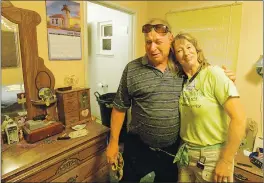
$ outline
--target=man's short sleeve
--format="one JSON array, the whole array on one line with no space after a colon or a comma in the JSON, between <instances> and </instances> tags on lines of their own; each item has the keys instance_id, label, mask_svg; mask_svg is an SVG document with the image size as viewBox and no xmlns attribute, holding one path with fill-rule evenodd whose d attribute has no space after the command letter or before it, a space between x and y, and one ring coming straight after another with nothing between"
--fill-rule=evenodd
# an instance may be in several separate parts
<instances>
[{"instance_id":1,"label":"man's short sleeve","mask_svg":"<svg viewBox=\"0 0 264 183\"><path fill-rule=\"evenodd\" d=\"M127 110L131 105L131 98L129 94L127 85L127 81L128 65L127 65L124 70L122 75L121 79L116 96L113 103L114 107L120 110Z\"/></svg>"},{"instance_id":2,"label":"man's short sleeve","mask_svg":"<svg viewBox=\"0 0 264 183\"><path fill-rule=\"evenodd\" d=\"M212 84L214 84L214 94L216 98L221 105L223 105L229 97L239 97L239 94L234 83L226 76L223 69L217 66L213 66L211 69L211 78L213 82Z\"/></svg>"}]
</instances>

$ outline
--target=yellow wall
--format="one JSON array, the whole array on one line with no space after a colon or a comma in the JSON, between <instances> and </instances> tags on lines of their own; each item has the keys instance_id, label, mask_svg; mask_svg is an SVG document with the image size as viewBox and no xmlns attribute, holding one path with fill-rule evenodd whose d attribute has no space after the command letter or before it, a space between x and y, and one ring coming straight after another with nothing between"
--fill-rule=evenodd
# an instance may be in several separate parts
<instances>
[{"instance_id":1,"label":"yellow wall","mask_svg":"<svg viewBox=\"0 0 264 183\"><path fill-rule=\"evenodd\" d=\"M263 116L261 115L263 110L262 107L263 98L260 96L264 94L263 93L262 84L263 80L256 72L254 63L255 64L258 59L260 55L263 55L263 2L257 1L259 2L243 1L242 17L240 39L240 43L238 55L237 72L237 86L241 95L242 102L246 108L247 115L254 120L261 123L262 125L259 125L259 130L258 134L262 136L263 122Z\"/></svg>"},{"instance_id":2,"label":"yellow wall","mask_svg":"<svg viewBox=\"0 0 264 183\"><path fill-rule=\"evenodd\" d=\"M244 1L242 6L241 29L240 36L240 40L236 73L237 80L236 83L238 89L240 93L242 102L245 107L247 116L252 119L259 123L259 130L258 134L262 136L262 126L263 122L262 111L262 100L261 96L263 92L261 85L262 81L261 77L257 75L255 70L254 65L261 54L263 54L263 2L257 1ZM166 13L173 11L178 11L182 10L193 9L210 6L217 6L223 4L229 4L234 2L220 1L152 1L148 3L148 18L165 18Z\"/></svg>"},{"instance_id":3,"label":"yellow wall","mask_svg":"<svg viewBox=\"0 0 264 183\"><path fill-rule=\"evenodd\" d=\"M161 18L165 19L165 17L166 13L176 11L186 10L199 8L204 7L212 6L216 6L224 4L230 4L234 2L230 1L149 1L148 4L148 18Z\"/></svg>"},{"instance_id":4,"label":"yellow wall","mask_svg":"<svg viewBox=\"0 0 264 183\"><path fill-rule=\"evenodd\" d=\"M46 17L46 6L45 1L11 1L13 5L20 8L32 10L37 12L41 17L41 22L37 27L37 34L38 48L39 56L44 59L45 64L53 73L55 77L55 87L59 87L64 86L64 77L70 75L75 75L79 80L78 86L83 86L85 85L84 76L84 70L85 72L84 64L84 60L83 58L84 52L82 49L82 60L72 61L50 61L48 55L48 42L47 31L46 22L47 18ZM83 17L83 1L75 1L80 3L80 7L81 13L80 11L81 18ZM82 33L81 35L82 45L84 44L83 39L83 24L82 18L81 20L81 29Z\"/></svg>"},{"instance_id":5,"label":"yellow wall","mask_svg":"<svg viewBox=\"0 0 264 183\"><path fill-rule=\"evenodd\" d=\"M23 78L21 65L17 68L10 68L2 69L2 84L1 84L2 86L16 84L23 84Z\"/></svg>"}]
</instances>

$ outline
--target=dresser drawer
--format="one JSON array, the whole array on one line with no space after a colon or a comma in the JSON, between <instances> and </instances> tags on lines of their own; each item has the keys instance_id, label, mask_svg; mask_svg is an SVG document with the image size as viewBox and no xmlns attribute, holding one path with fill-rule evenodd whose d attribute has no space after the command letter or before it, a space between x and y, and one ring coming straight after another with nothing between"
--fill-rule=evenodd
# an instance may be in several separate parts
<instances>
[{"instance_id":1,"label":"dresser drawer","mask_svg":"<svg viewBox=\"0 0 264 183\"><path fill-rule=\"evenodd\" d=\"M109 166L107 165L105 166L93 174L91 175L86 179L81 182L84 182L90 183L93 182L110 182L110 175Z\"/></svg>"},{"instance_id":2,"label":"dresser drawer","mask_svg":"<svg viewBox=\"0 0 264 183\"><path fill-rule=\"evenodd\" d=\"M257 175L244 170L239 168L235 167L234 172L234 181L237 182L263 182L263 177L261 177Z\"/></svg>"},{"instance_id":3,"label":"dresser drawer","mask_svg":"<svg viewBox=\"0 0 264 183\"><path fill-rule=\"evenodd\" d=\"M75 99L71 99L69 100L65 100L64 103L64 112L67 113L78 110L78 101Z\"/></svg>"},{"instance_id":4,"label":"dresser drawer","mask_svg":"<svg viewBox=\"0 0 264 183\"><path fill-rule=\"evenodd\" d=\"M106 156L104 152L99 152L101 153L97 153L97 155L87 161L79 166L73 169L59 177L51 181L52 182L81 182L89 177L99 171L100 173L100 169L106 167L107 163L107 161ZM94 182L94 180L90 180L93 182Z\"/></svg>"},{"instance_id":5,"label":"dresser drawer","mask_svg":"<svg viewBox=\"0 0 264 183\"><path fill-rule=\"evenodd\" d=\"M65 123L67 123L67 125L74 123L78 121L79 121L79 115L78 111L71 111L73 112L65 113Z\"/></svg>"},{"instance_id":6,"label":"dresser drawer","mask_svg":"<svg viewBox=\"0 0 264 183\"><path fill-rule=\"evenodd\" d=\"M42 165L38 167L35 167L35 174L21 181L24 182L49 182L54 179L63 175L73 169L80 166L84 163L91 160L88 159L95 159L94 158L98 152L99 153L103 154L105 150L106 146L105 136L103 136L99 138L94 140L93 143L86 147L79 147L71 151L75 151L75 152L62 155L52 160L50 160Z\"/></svg>"},{"instance_id":7,"label":"dresser drawer","mask_svg":"<svg viewBox=\"0 0 264 183\"><path fill-rule=\"evenodd\" d=\"M69 92L71 93L67 93L63 94L63 100L65 101L66 100L70 100L75 99L76 101L77 97L77 92Z\"/></svg>"}]
</instances>

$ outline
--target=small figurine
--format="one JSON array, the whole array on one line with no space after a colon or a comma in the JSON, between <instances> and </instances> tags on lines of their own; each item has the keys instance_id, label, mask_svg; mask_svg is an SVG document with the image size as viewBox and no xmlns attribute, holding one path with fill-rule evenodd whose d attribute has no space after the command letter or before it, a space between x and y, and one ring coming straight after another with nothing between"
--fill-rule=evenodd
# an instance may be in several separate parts
<instances>
[{"instance_id":1,"label":"small figurine","mask_svg":"<svg viewBox=\"0 0 264 183\"><path fill-rule=\"evenodd\" d=\"M3 123L2 127L3 127L7 137L7 140L8 144L12 144L18 142L19 142L18 131L18 127L16 123L7 115L4 117L6 117L5 121Z\"/></svg>"},{"instance_id":2,"label":"small figurine","mask_svg":"<svg viewBox=\"0 0 264 183\"><path fill-rule=\"evenodd\" d=\"M23 134L23 130L21 128L19 131L19 140L22 141L24 139Z\"/></svg>"},{"instance_id":3,"label":"small figurine","mask_svg":"<svg viewBox=\"0 0 264 183\"><path fill-rule=\"evenodd\" d=\"M18 104L21 104L22 106L23 111L25 111L25 105L26 101L25 94L23 93L18 93L17 96L17 100Z\"/></svg>"},{"instance_id":4,"label":"small figurine","mask_svg":"<svg viewBox=\"0 0 264 183\"><path fill-rule=\"evenodd\" d=\"M39 90L39 98L43 101L45 102L46 106L49 106L50 105L51 101L56 99L56 94L55 96L50 88L43 88Z\"/></svg>"},{"instance_id":5,"label":"small figurine","mask_svg":"<svg viewBox=\"0 0 264 183\"><path fill-rule=\"evenodd\" d=\"M2 131L5 131L6 126L8 123L14 121L7 115L5 115L5 120L3 122L1 127Z\"/></svg>"}]
</instances>

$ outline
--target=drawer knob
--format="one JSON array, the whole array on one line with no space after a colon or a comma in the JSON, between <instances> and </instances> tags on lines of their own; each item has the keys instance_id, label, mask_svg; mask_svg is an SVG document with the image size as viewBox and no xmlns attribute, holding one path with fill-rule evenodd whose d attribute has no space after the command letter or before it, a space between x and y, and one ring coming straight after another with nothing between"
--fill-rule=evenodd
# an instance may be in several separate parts
<instances>
[{"instance_id":1,"label":"drawer knob","mask_svg":"<svg viewBox=\"0 0 264 183\"><path fill-rule=\"evenodd\" d=\"M78 177L78 175L71 177L65 182L70 183L78 182L76 180Z\"/></svg>"}]
</instances>

